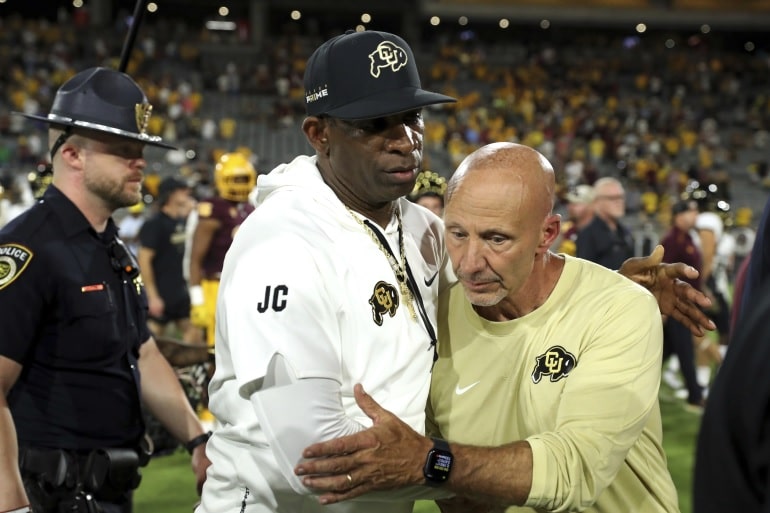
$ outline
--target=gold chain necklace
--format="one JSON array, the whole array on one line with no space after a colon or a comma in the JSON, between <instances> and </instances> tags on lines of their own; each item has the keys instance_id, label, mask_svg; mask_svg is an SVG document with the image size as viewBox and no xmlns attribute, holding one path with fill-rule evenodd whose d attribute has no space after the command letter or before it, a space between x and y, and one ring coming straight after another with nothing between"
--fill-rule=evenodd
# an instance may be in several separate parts
<instances>
[{"instance_id":1,"label":"gold chain necklace","mask_svg":"<svg viewBox=\"0 0 770 513\"><path fill-rule=\"evenodd\" d=\"M398 226L399 242L399 248L401 260L400 265L396 260L392 252L385 248L371 227L364 223L358 215L357 215L345 204L346 208L351 215L364 229L388 260L399 284L401 295L413 320L417 320L413 297L411 292L407 284L406 259L403 238L403 230L400 209L396 209L396 214Z\"/></svg>"}]
</instances>

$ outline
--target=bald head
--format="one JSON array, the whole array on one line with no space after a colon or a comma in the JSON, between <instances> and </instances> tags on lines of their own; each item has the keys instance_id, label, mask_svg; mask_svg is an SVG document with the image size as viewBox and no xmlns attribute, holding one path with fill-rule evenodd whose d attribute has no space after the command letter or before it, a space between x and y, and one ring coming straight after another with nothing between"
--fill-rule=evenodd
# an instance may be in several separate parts
<instances>
[{"instance_id":1,"label":"bald head","mask_svg":"<svg viewBox=\"0 0 770 513\"><path fill-rule=\"evenodd\" d=\"M445 200L448 204L459 187L476 187L482 183L499 185L505 187L515 184L522 193L517 199L522 202L521 207L531 208L545 216L551 212L553 207L555 184L554 170L549 161L539 152L527 146L506 142L487 144L465 158L450 179L447 187Z\"/></svg>"},{"instance_id":2,"label":"bald head","mask_svg":"<svg viewBox=\"0 0 770 513\"><path fill-rule=\"evenodd\" d=\"M470 302L478 307L491 307L505 303L511 316L532 310L550 289L556 275L549 272L557 267L549 265L548 250L560 230L560 216L552 214L555 182L553 168L543 155L529 147L511 143L494 143L481 148L465 158L448 183L444 218L447 247L454 270Z\"/></svg>"}]
</instances>

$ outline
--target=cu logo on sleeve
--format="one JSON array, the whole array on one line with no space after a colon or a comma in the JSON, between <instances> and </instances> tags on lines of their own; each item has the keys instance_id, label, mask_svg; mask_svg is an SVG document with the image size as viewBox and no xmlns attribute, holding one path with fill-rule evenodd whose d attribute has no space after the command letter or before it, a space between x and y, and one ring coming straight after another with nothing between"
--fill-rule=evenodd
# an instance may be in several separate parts
<instances>
[{"instance_id":1,"label":"cu logo on sleeve","mask_svg":"<svg viewBox=\"0 0 770 513\"><path fill-rule=\"evenodd\" d=\"M550 381L555 382L567 376L576 365L576 360L575 356L560 346L553 346L544 353L536 357L536 363L532 375L532 379L535 384L539 383L543 376L550 376Z\"/></svg>"},{"instance_id":2,"label":"cu logo on sleeve","mask_svg":"<svg viewBox=\"0 0 770 513\"><path fill-rule=\"evenodd\" d=\"M257 311L260 313L264 313L269 309L279 313L287 307L288 286L282 284L274 286L270 285L265 288L263 297L257 305Z\"/></svg>"}]
</instances>

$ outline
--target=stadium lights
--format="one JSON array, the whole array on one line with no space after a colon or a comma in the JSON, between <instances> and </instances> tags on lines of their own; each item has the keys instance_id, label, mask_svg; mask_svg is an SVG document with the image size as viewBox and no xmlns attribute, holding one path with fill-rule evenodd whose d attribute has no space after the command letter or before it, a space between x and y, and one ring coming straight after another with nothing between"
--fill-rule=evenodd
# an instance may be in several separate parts
<instances>
[{"instance_id":1,"label":"stadium lights","mask_svg":"<svg viewBox=\"0 0 770 513\"><path fill-rule=\"evenodd\" d=\"M438 26L441 22L440 17L438 16L432 16L430 19L430 24L433 26Z\"/></svg>"},{"instance_id":2,"label":"stadium lights","mask_svg":"<svg viewBox=\"0 0 770 513\"><path fill-rule=\"evenodd\" d=\"M154 2L151 2L147 4L146 10L151 13L153 13L157 12L158 8L158 4Z\"/></svg>"},{"instance_id":3,"label":"stadium lights","mask_svg":"<svg viewBox=\"0 0 770 513\"><path fill-rule=\"evenodd\" d=\"M464 16L460 16L458 19L458 24L462 26L466 26L468 23L468 17Z\"/></svg>"},{"instance_id":4,"label":"stadium lights","mask_svg":"<svg viewBox=\"0 0 770 513\"><path fill-rule=\"evenodd\" d=\"M298 21L302 16L301 12L298 10L292 10L290 14L291 19L295 21Z\"/></svg>"},{"instance_id":5,"label":"stadium lights","mask_svg":"<svg viewBox=\"0 0 770 513\"><path fill-rule=\"evenodd\" d=\"M368 13L363 13L360 18L362 23L367 24L365 23L370 23L372 19L371 15Z\"/></svg>"}]
</instances>

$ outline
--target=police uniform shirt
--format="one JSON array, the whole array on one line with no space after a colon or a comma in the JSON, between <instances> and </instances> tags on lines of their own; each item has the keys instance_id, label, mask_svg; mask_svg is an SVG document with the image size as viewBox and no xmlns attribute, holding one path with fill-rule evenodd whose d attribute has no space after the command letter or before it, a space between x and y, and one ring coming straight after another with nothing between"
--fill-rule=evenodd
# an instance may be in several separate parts
<instances>
[{"instance_id":1,"label":"police uniform shirt","mask_svg":"<svg viewBox=\"0 0 770 513\"><path fill-rule=\"evenodd\" d=\"M77 207L54 186L50 186L40 201L0 232L0 353L22 365L24 369L7 397L21 446L86 450L92 448L126 446L136 443L143 431L137 388L126 351L137 358L140 344L151 337L145 323L146 303L138 279L124 286L122 277L113 267L107 242L115 239L118 230L111 218L103 235L97 234Z\"/></svg>"},{"instance_id":2,"label":"police uniform shirt","mask_svg":"<svg viewBox=\"0 0 770 513\"><path fill-rule=\"evenodd\" d=\"M532 485L525 507L511 507L506 512L562 511L660 513L678 513L677 496L662 447L662 427L658 400L662 347L662 329L659 310L654 297L640 286L596 264L567 256L563 272L554 290L544 304L527 315L507 322L490 322L476 315L459 284L454 286L439 301L439 357L432 374L429 408L429 431L454 442L483 446L496 446L526 439L531 446L533 457Z\"/></svg>"}]
</instances>

